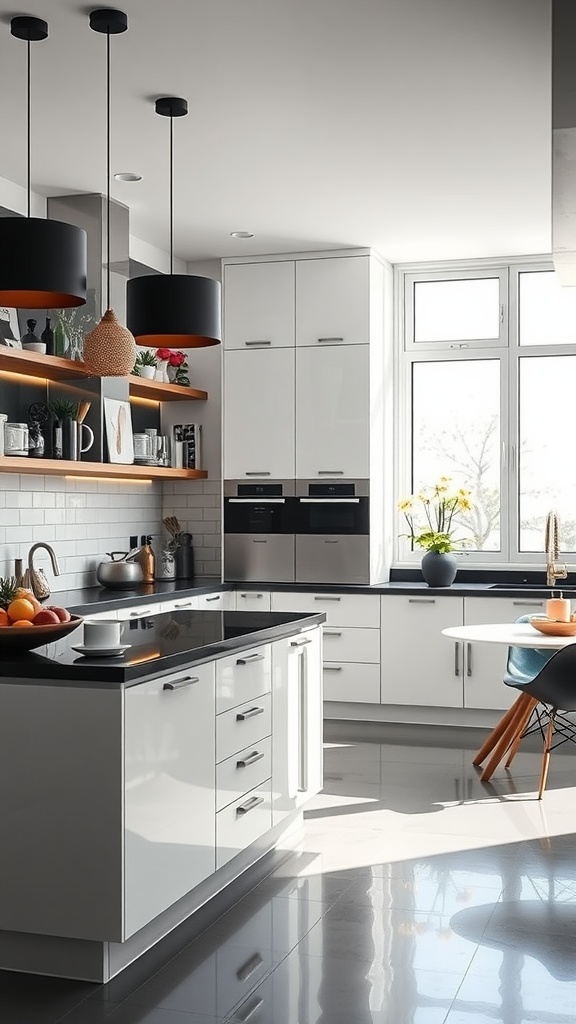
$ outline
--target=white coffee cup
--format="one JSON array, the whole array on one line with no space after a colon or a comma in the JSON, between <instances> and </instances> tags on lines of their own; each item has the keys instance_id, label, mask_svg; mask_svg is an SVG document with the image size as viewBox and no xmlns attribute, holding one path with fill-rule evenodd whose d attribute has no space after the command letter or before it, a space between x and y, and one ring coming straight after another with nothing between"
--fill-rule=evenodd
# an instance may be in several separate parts
<instances>
[{"instance_id":1,"label":"white coffee cup","mask_svg":"<svg viewBox=\"0 0 576 1024\"><path fill-rule=\"evenodd\" d=\"M121 642L123 623L119 621L98 621L84 620L84 646L88 648L111 648L118 647Z\"/></svg>"}]
</instances>

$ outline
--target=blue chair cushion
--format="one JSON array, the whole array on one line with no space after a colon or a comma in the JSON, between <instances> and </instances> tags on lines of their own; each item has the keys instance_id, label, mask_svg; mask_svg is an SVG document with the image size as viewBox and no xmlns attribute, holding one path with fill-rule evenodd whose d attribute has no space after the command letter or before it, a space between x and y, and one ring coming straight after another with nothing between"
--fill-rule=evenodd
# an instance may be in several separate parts
<instances>
[{"instance_id":1,"label":"blue chair cushion","mask_svg":"<svg viewBox=\"0 0 576 1024\"><path fill-rule=\"evenodd\" d=\"M529 684L539 673L555 652L550 650L520 647L509 647L507 662L504 678L505 684L513 686ZM515 622L520 623L529 622L531 617L526 615L518 618Z\"/></svg>"}]
</instances>

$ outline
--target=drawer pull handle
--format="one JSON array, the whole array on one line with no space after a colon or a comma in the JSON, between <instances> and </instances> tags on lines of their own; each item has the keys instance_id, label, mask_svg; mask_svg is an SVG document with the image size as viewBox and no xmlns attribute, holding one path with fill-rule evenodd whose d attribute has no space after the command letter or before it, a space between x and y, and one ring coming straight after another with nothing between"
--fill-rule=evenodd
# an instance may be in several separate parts
<instances>
[{"instance_id":1,"label":"drawer pull handle","mask_svg":"<svg viewBox=\"0 0 576 1024\"><path fill-rule=\"evenodd\" d=\"M172 691L175 690L180 689L193 684L199 682L199 677L183 677L182 679L176 680L169 682L164 683L163 690L168 690Z\"/></svg>"},{"instance_id":2,"label":"drawer pull handle","mask_svg":"<svg viewBox=\"0 0 576 1024\"><path fill-rule=\"evenodd\" d=\"M264 597L263 593L241 593L239 596L244 599L253 598L260 599Z\"/></svg>"},{"instance_id":3,"label":"drawer pull handle","mask_svg":"<svg viewBox=\"0 0 576 1024\"><path fill-rule=\"evenodd\" d=\"M135 618L142 616L151 614L152 613L152 609L148 608L149 609L144 609L130 613L130 617Z\"/></svg>"},{"instance_id":4,"label":"drawer pull handle","mask_svg":"<svg viewBox=\"0 0 576 1024\"><path fill-rule=\"evenodd\" d=\"M409 598L407 603L430 604L435 604L435 599L431 598Z\"/></svg>"},{"instance_id":5,"label":"drawer pull handle","mask_svg":"<svg viewBox=\"0 0 576 1024\"><path fill-rule=\"evenodd\" d=\"M184 603L180 604L176 604L175 607L177 609L181 609L186 608L191 606L193 602L191 601Z\"/></svg>"},{"instance_id":6,"label":"drawer pull handle","mask_svg":"<svg viewBox=\"0 0 576 1024\"><path fill-rule=\"evenodd\" d=\"M304 638L300 640L291 641L290 646L298 648L311 643L312 642L311 638Z\"/></svg>"},{"instance_id":7,"label":"drawer pull handle","mask_svg":"<svg viewBox=\"0 0 576 1024\"><path fill-rule=\"evenodd\" d=\"M314 601L334 601L339 602L342 598L339 596L321 595L323 596L314 596Z\"/></svg>"},{"instance_id":8,"label":"drawer pull handle","mask_svg":"<svg viewBox=\"0 0 576 1024\"><path fill-rule=\"evenodd\" d=\"M344 475L344 471L342 470L335 470L331 471L325 470L318 470L318 475L327 475L329 476Z\"/></svg>"},{"instance_id":9,"label":"drawer pull handle","mask_svg":"<svg viewBox=\"0 0 576 1024\"><path fill-rule=\"evenodd\" d=\"M319 343L326 342L343 342L345 338L341 337L320 337L317 339Z\"/></svg>"},{"instance_id":10,"label":"drawer pull handle","mask_svg":"<svg viewBox=\"0 0 576 1024\"><path fill-rule=\"evenodd\" d=\"M244 758L237 761L235 766L238 768L244 768L251 765L264 758L264 753L262 752L255 751Z\"/></svg>"},{"instance_id":11,"label":"drawer pull handle","mask_svg":"<svg viewBox=\"0 0 576 1024\"><path fill-rule=\"evenodd\" d=\"M470 677L472 676L472 644L467 642L467 676Z\"/></svg>"},{"instance_id":12,"label":"drawer pull handle","mask_svg":"<svg viewBox=\"0 0 576 1024\"><path fill-rule=\"evenodd\" d=\"M243 1014L239 1012L235 1015L237 1021L241 1024L246 1024L263 1004L263 1000L262 997L256 997Z\"/></svg>"},{"instance_id":13,"label":"drawer pull handle","mask_svg":"<svg viewBox=\"0 0 576 1024\"><path fill-rule=\"evenodd\" d=\"M245 474L247 476L269 476L271 475L270 471L246 471Z\"/></svg>"},{"instance_id":14,"label":"drawer pull handle","mask_svg":"<svg viewBox=\"0 0 576 1024\"><path fill-rule=\"evenodd\" d=\"M323 666L323 670L326 671L333 671L338 672L342 671L342 666L337 666L324 663Z\"/></svg>"},{"instance_id":15,"label":"drawer pull handle","mask_svg":"<svg viewBox=\"0 0 576 1024\"><path fill-rule=\"evenodd\" d=\"M323 631L323 636L328 637L340 637L342 636L342 632L337 630L333 630L325 629Z\"/></svg>"},{"instance_id":16,"label":"drawer pull handle","mask_svg":"<svg viewBox=\"0 0 576 1024\"><path fill-rule=\"evenodd\" d=\"M255 653L256 654L249 655L244 658L240 658L236 660L236 665L244 665L251 664L256 662L265 660L265 656L261 654Z\"/></svg>"},{"instance_id":17,"label":"drawer pull handle","mask_svg":"<svg viewBox=\"0 0 576 1024\"><path fill-rule=\"evenodd\" d=\"M261 340L252 340L244 342L245 346L257 346L262 345L267 346L271 345L271 340L263 339Z\"/></svg>"},{"instance_id":18,"label":"drawer pull handle","mask_svg":"<svg viewBox=\"0 0 576 1024\"><path fill-rule=\"evenodd\" d=\"M243 804L239 805L236 809L236 815L243 815L248 813L264 802L264 797L253 796Z\"/></svg>"},{"instance_id":19,"label":"drawer pull handle","mask_svg":"<svg viewBox=\"0 0 576 1024\"><path fill-rule=\"evenodd\" d=\"M214 596L205 598L206 603L219 600L221 599L221 595L216 595Z\"/></svg>"},{"instance_id":20,"label":"drawer pull handle","mask_svg":"<svg viewBox=\"0 0 576 1024\"><path fill-rule=\"evenodd\" d=\"M522 607L543 607L543 601L513 601L513 606Z\"/></svg>"},{"instance_id":21,"label":"drawer pull handle","mask_svg":"<svg viewBox=\"0 0 576 1024\"><path fill-rule=\"evenodd\" d=\"M257 716L264 713L264 708L260 707L253 707L244 712L241 712L236 715L236 721L244 721Z\"/></svg>"},{"instance_id":22,"label":"drawer pull handle","mask_svg":"<svg viewBox=\"0 0 576 1024\"><path fill-rule=\"evenodd\" d=\"M460 646L459 642L455 642L455 653L454 670L454 674L457 678L460 674L459 661L459 654Z\"/></svg>"},{"instance_id":23,"label":"drawer pull handle","mask_svg":"<svg viewBox=\"0 0 576 1024\"><path fill-rule=\"evenodd\" d=\"M263 957L258 953L256 953L242 966L236 971L236 976L239 981L243 982L249 979L262 964L263 962Z\"/></svg>"}]
</instances>

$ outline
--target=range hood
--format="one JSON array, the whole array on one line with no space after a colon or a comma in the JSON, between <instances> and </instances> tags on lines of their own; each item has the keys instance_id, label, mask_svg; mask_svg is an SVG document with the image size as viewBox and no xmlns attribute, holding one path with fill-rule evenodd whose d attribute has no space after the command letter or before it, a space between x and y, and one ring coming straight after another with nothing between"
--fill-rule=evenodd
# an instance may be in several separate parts
<instances>
[{"instance_id":1,"label":"range hood","mask_svg":"<svg viewBox=\"0 0 576 1024\"><path fill-rule=\"evenodd\" d=\"M554 267L562 285L576 286L576 0L552 0L552 11L552 244Z\"/></svg>"}]
</instances>

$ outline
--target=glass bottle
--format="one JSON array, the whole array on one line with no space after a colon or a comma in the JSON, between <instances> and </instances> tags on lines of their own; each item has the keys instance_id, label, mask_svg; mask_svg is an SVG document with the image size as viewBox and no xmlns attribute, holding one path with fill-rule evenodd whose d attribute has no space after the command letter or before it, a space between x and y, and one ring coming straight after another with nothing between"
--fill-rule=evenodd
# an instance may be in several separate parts
<instances>
[{"instance_id":1,"label":"glass bottle","mask_svg":"<svg viewBox=\"0 0 576 1024\"><path fill-rule=\"evenodd\" d=\"M46 347L46 354L50 355L54 355L54 333L51 327L51 318L46 316L46 325L40 337L41 342L45 343Z\"/></svg>"}]
</instances>

